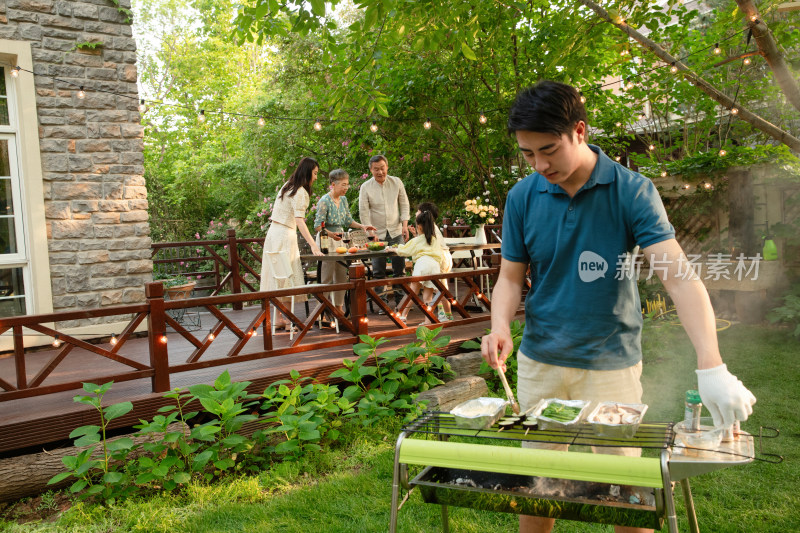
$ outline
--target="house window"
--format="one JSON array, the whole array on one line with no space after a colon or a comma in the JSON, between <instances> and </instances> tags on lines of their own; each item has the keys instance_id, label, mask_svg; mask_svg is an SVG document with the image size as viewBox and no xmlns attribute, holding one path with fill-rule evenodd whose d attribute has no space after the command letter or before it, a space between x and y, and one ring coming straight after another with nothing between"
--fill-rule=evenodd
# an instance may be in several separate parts
<instances>
[{"instance_id":1,"label":"house window","mask_svg":"<svg viewBox=\"0 0 800 533\"><path fill-rule=\"evenodd\" d=\"M9 66L3 64L0 68L0 317L5 317L26 314L28 307L27 301L26 280L29 276L27 255L23 230L17 145L17 138L13 110L13 98L9 97L10 87Z\"/></svg>"}]
</instances>

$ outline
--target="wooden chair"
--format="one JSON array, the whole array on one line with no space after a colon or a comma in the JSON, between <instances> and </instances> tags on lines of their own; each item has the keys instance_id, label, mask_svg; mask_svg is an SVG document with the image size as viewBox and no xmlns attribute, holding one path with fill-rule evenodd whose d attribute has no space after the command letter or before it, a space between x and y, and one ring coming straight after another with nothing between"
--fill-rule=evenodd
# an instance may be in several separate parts
<instances>
[{"instance_id":1,"label":"wooden chair","mask_svg":"<svg viewBox=\"0 0 800 533\"><path fill-rule=\"evenodd\" d=\"M476 269L482 264L484 255L484 250L471 250L467 251L451 251L451 255L453 259L453 270L465 263L469 264L472 269ZM472 236L444 238L445 244L449 245L458 244L479 244L478 237ZM488 279L484 282L484 278L488 278L488 276L481 276L480 281L481 291L485 292L488 285ZM458 278L454 278L454 294L457 294Z\"/></svg>"}]
</instances>

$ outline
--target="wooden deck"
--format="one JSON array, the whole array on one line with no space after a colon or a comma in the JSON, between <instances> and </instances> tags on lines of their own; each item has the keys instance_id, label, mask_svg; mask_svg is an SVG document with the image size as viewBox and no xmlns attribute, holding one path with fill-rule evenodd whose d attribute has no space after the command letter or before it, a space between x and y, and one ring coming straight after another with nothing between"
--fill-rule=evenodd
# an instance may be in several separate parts
<instances>
[{"instance_id":1,"label":"wooden deck","mask_svg":"<svg viewBox=\"0 0 800 533\"><path fill-rule=\"evenodd\" d=\"M251 392L262 392L267 385L277 380L286 378L293 368L324 383L332 371L341 366L341 359L352 355L353 334L349 332L315 328L307 333L303 343L322 343L328 341L329 347L247 360L224 362L233 346L242 342L241 338L225 327L201 357L207 366L187 365L187 370L170 373L170 387L184 387L199 383L212 383L219 374L228 369L234 381L251 381ZM78 426L97 423L97 412L72 400L81 389L71 389L38 396L10 399L0 403L0 456L8 456L51 448L68 443L68 434ZM46 378L48 386L78 381L103 383L102 377L131 371L131 367L81 347L75 347ZM160 407L168 403L159 392L154 394L152 377L140 377L115 384L105 398L104 404L131 401L135 407L131 413L113 422L114 427L125 428L152 417ZM453 337L445 355L457 352L462 341L479 336L488 325L489 312L473 312L468 323L446 324L442 334ZM170 328L167 332L169 367L183 366L198 347ZM413 328L405 331L391 331L394 325L388 317L368 312L369 331L389 331L396 336L381 348L388 349L414 341ZM127 359L148 367L153 363L149 337L129 338L120 352ZM30 383L41 370L51 363L59 350L55 349L26 353L24 371ZM224 315L243 330L259 315L262 306L252 305L241 310L225 310ZM219 317L205 311L197 313L201 324L185 327L201 338L218 323ZM0 356L0 376L13 376L15 372L14 354ZM260 334L248 340L239 355L262 351L264 340ZM272 349L290 348L289 333L279 331L272 339ZM413 327L425 318L416 308L410 315L409 325ZM300 318L306 315L302 304L296 304L295 311ZM113 348L108 344L98 346L107 351Z\"/></svg>"}]
</instances>

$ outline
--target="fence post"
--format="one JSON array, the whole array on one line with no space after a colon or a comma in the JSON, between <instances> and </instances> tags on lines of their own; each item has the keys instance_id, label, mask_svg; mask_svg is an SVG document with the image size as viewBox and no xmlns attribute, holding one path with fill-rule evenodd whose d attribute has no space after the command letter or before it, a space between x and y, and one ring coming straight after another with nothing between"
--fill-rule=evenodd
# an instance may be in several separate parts
<instances>
[{"instance_id":1,"label":"fence post","mask_svg":"<svg viewBox=\"0 0 800 533\"><path fill-rule=\"evenodd\" d=\"M366 272L365 266L361 263L354 263L349 266L349 280L354 283L354 287L350 294L350 309L353 322L357 335L368 334L368 320L366 316L366 304L367 294L365 284L366 280L365 276Z\"/></svg>"},{"instance_id":2,"label":"fence post","mask_svg":"<svg viewBox=\"0 0 800 533\"><path fill-rule=\"evenodd\" d=\"M236 239L236 230L230 227L227 231L229 261L231 266L232 294L241 294L241 283L239 271L239 260L238 247ZM233 310L242 310L244 305L240 302L233 302Z\"/></svg>"},{"instance_id":3,"label":"fence post","mask_svg":"<svg viewBox=\"0 0 800 533\"><path fill-rule=\"evenodd\" d=\"M17 388L21 390L28 387L25 361L24 340L22 326L12 326L13 336L14 356L17 384Z\"/></svg>"},{"instance_id":4,"label":"fence post","mask_svg":"<svg viewBox=\"0 0 800 533\"><path fill-rule=\"evenodd\" d=\"M168 352L166 340L166 326L164 302L164 291L163 284L159 282L150 282L145 285L146 298L149 307L148 318L148 333L150 364L154 371L152 378L152 391L158 393L170 391L170 382Z\"/></svg>"}]
</instances>

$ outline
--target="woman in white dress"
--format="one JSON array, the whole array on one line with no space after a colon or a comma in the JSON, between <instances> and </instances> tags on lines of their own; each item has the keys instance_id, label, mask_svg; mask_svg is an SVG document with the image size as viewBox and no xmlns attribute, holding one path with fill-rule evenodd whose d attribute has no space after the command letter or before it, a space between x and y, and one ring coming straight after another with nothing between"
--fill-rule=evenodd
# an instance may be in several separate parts
<instances>
[{"instance_id":1,"label":"woman in white dress","mask_svg":"<svg viewBox=\"0 0 800 533\"><path fill-rule=\"evenodd\" d=\"M305 221L306 211L310 202L311 188L317 176L319 165L313 158L307 157L302 159L289 179L283 186L277 196L273 205L270 218L271 223L266 234L262 262L260 291L276 290L290 286L302 286L304 282L297 236L297 229L309 244L314 255L323 255L311 234ZM276 279L271 270L271 264L267 257L267 252L278 252L287 254L292 270L291 282ZM289 326L288 322L284 316L279 314L278 326ZM306 301L305 295L297 295L295 301Z\"/></svg>"}]
</instances>

